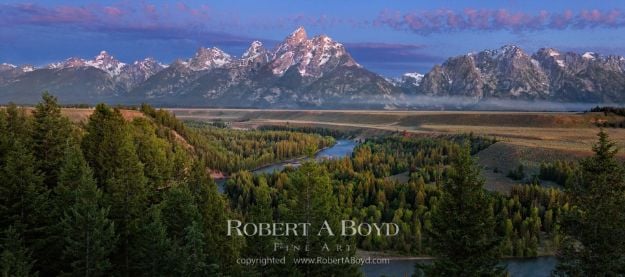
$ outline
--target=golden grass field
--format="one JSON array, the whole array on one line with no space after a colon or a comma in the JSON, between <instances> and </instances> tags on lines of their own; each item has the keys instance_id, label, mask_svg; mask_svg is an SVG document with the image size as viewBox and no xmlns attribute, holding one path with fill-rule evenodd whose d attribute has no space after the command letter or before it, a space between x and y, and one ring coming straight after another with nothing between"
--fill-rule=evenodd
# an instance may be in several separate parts
<instances>
[{"instance_id":1,"label":"golden grass field","mask_svg":"<svg viewBox=\"0 0 625 277\"><path fill-rule=\"evenodd\" d=\"M265 110L243 109L170 109L181 119L206 120L216 120L231 121L236 128L252 128L262 125L280 125L284 124L314 126L322 126L341 129L365 129L365 135L373 135L386 132L404 132L427 135L471 133L495 137L500 141L476 155L481 165L486 169L482 171L487 181L487 188L504 191L515 182L505 177L506 173L520 164L524 165L529 173L537 173L540 163L544 161L577 159L591 155L591 148L596 139L596 135L599 130L595 123L605 121L620 120L614 116L606 116L602 113L532 112L429 111L374 111L314 110ZM620 148L625 148L625 129L609 128L605 130ZM621 152L620 157L625 158L625 152ZM492 172L495 167L500 173Z\"/></svg>"},{"instance_id":2,"label":"golden grass field","mask_svg":"<svg viewBox=\"0 0 625 277\"><path fill-rule=\"evenodd\" d=\"M94 108L62 108L62 114L68 117L70 121L77 123L86 122L88 118L93 112ZM143 113L139 111L135 110L121 110L123 117L127 120L131 120L137 117L144 117ZM27 111L31 112L35 109L31 107L24 107Z\"/></svg>"}]
</instances>

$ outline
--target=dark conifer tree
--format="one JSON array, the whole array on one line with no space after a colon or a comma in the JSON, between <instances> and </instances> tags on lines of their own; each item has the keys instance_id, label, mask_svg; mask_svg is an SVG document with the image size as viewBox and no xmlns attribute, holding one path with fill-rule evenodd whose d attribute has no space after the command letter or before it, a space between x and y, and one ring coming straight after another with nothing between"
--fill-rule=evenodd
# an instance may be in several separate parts
<instances>
[{"instance_id":1,"label":"dark conifer tree","mask_svg":"<svg viewBox=\"0 0 625 277\"><path fill-rule=\"evenodd\" d=\"M21 140L14 140L6 156L6 162L0 172L0 226L13 226L15 230L28 248L33 251L35 260L42 260L47 243L46 230L50 221L49 214L50 204L48 200L48 192L46 188L43 184L43 177L36 169L36 163L31 151L29 151ZM38 269L43 264L36 264Z\"/></svg>"},{"instance_id":2,"label":"dark conifer tree","mask_svg":"<svg viewBox=\"0 0 625 277\"><path fill-rule=\"evenodd\" d=\"M181 272L179 270L179 276L214 276L218 275L218 266L215 264L209 264L209 258L204 247L207 243L203 233L202 228L195 220L185 230L184 243L181 248L180 258L182 262Z\"/></svg>"},{"instance_id":3,"label":"dark conifer tree","mask_svg":"<svg viewBox=\"0 0 625 277\"><path fill-rule=\"evenodd\" d=\"M136 242L131 250L133 263L131 264L132 273L136 275L157 276L172 276L176 275L176 271L179 267L180 259L176 253L179 250L175 248L175 243L168 237L166 227L162 221L160 211L157 207L153 207L149 214L144 220L140 227Z\"/></svg>"},{"instance_id":4,"label":"dark conifer tree","mask_svg":"<svg viewBox=\"0 0 625 277\"><path fill-rule=\"evenodd\" d=\"M322 230L325 221L329 226L331 231L336 232L340 230L340 226L337 200L332 193L332 188L327 170L315 162L307 161L290 176L292 181L292 189L294 193L290 208L286 217L292 222L301 222L310 223L309 235L290 238L294 244L309 246L307 252L303 247L297 255L301 257L323 257L334 258L343 257L347 258L355 254L355 245L351 245L351 251L347 251L347 245L354 243L337 233L329 234L327 229ZM359 276L359 269L353 265L342 264L338 265L326 264L328 265L301 265L299 271L307 276L322 276L326 275L347 276ZM309 150L308 157L314 156L314 150ZM340 244L346 250L338 251L337 248Z\"/></svg>"},{"instance_id":5,"label":"dark conifer tree","mask_svg":"<svg viewBox=\"0 0 625 277\"><path fill-rule=\"evenodd\" d=\"M236 264L236 260L242 249L244 241L239 237L227 237L227 226L224 224L214 224L217 222L226 222L226 220L236 218L227 208L225 200L218 191L215 183L208 173L205 164L201 161L196 161L191 170L190 175L186 182L186 186L194 197L196 207L198 207L201 218L201 225L206 241L210 241L211 243L206 244L206 253L210 253L208 264L214 268L214 265L218 265L220 272L240 272L240 266Z\"/></svg>"},{"instance_id":6,"label":"dark conifer tree","mask_svg":"<svg viewBox=\"0 0 625 277\"><path fill-rule=\"evenodd\" d=\"M594 156L587 158L580 163L580 175L570 188L571 201L574 207L565 216L562 225L565 237L559 256L560 263L555 273L564 276L612 276L625 275L625 220L625 211L622 207L625 203L625 170L615 157L617 150L614 142L610 141L607 134L602 129L598 134L598 142L593 146Z\"/></svg>"},{"instance_id":7,"label":"dark conifer tree","mask_svg":"<svg viewBox=\"0 0 625 277\"><path fill-rule=\"evenodd\" d=\"M101 104L96 107L86 127L86 134L82 142L85 157L95 174L98 185L103 188L105 203L111 207L110 217L114 220L116 232L119 236L118 246L115 252L113 261L114 267L121 274L125 275L129 274L131 266L130 248L135 240L139 222L147 207L146 179L143 170L143 165L137 157L129 128L119 110L112 110L105 105Z\"/></svg>"},{"instance_id":8,"label":"dark conifer tree","mask_svg":"<svg viewBox=\"0 0 625 277\"><path fill-rule=\"evenodd\" d=\"M71 134L71 126L69 120L65 117L61 115L61 109L55 97L48 93L42 94L42 102L38 103L33 112L33 152L38 163L39 168L44 176L44 182L48 188L52 188L57 185L59 166L62 162L67 140Z\"/></svg>"},{"instance_id":9,"label":"dark conifer tree","mask_svg":"<svg viewBox=\"0 0 625 277\"><path fill-rule=\"evenodd\" d=\"M77 187L70 192L74 197L73 204L65 210L61 223L63 234L63 241L65 246L63 250L63 258L70 263L72 275L79 276L107 276L111 267L109 256L115 246L116 237L113 222L108 218L109 208L103 205L102 193L96 186L95 182L91 177L90 171L86 171L85 181L79 183Z\"/></svg>"},{"instance_id":10,"label":"dark conifer tree","mask_svg":"<svg viewBox=\"0 0 625 277\"><path fill-rule=\"evenodd\" d=\"M155 128L149 120L144 118L137 118L132 121L133 140L136 150L137 156L144 166L144 175L146 176L150 190L154 192L166 186L172 174L173 162L168 157L173 156L166 140L157 137Z\"/></svg>"},{"instance_id":11,"label":"dark conifer tree","mask_svg":"<svg viewBox=\"0 0 625 277\"><path fill-rule=\"evenodd\" d=\"M480 176L480 170L471 156L469 146L458 149L453 155L448 180L442 185L440 199L432 213L432 226L429 232L433 240L432 250L435 260L430 267L424 267L428 276L499 276L504 275L505 271L497 266L499 255L499 248L500 240L496 234L496 223L491 206L492 200L483 188L484 181Z\"/></svg>"},{"instance_id":12,"label":"dark conifer tree","mask_svg":"<svg viewBox=\"0 0 625 277\"><path fill-rule=\"evenodd\" d=\"M25 246L23 241L17 230L10 225L5 231L0 242L0 276L17 276L21 277L34 276L38 276L38 272L34 271L34 261L31 257L31 251Z\"/></svg>"}]
</instances>

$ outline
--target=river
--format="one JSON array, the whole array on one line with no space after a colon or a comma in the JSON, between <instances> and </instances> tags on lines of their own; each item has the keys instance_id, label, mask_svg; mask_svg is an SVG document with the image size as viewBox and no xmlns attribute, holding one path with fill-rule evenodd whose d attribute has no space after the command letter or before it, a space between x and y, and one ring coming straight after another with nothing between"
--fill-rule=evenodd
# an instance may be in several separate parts
<instances>
[{"instance_id":1,"label":"river","mask_svg":"<svg viewBox=\"0 0 625 277\"><path fill-rule=\"evenodd\" d=\"M315 159L319 161L326 159L337 159L342 158L347 156L351 156L354 149L358 143L353 140L341 139L336 142L333 146L323 149L316 153ZM278 162L252 171L253 174L272 173L282 171L285 167L289 166L293 166L295 167L300 165L301 161L306 160L306 158L301 158L299 159L295 159L285 162ZM227 179L221 179L219 180L215 180L216 183L220 192L224 192L224 187Z\"/></svg>"},{"instance_id":2,"label":"river","mask_svg":"<svg viewBox=\"0 0 625 277\"><path fill-rule=\"evenodd\" d=\"M550 272L554 269L557 261L555 257L537 257L539 258L517 259L507 259L503 261L512 276L531 276L535 277L550 276ZM365 265L361 268L366 277L391 276L409 276L413 273L414 269L415 260L391 260L389 264L377 265ZM336 144L320 151L315 156L315 160L332 159L336 159L350 156L358 143L356 141L343 139L344 140L338 140ZM276 171L280 171L288 166L298 166L303 159L297 159L286 162L279 162L253 171L254 174L272 173ZM223 192L226 179L216 181L220 191Z\"/></svg>"},{"instance_id":3,"label":"river","mask_svg":"<svg viewBox=\"0 0 625 277\"><path fill-rule=\"evenodd\" d=\"M342 139L337 141L333 146L323 149L315 154L315 159L319 161L326 159L335 159L342 158L347 156L351 156L354 149L357 144L357 142L353 140ZM300 162L306 159L298 159L286 162L281 162L264 167L253 171L254 174L271 173L278 171L282 171L285 167L290 166L299 166Z\"/></svg>"},{"instance_id":4,"label":"river","mask_svg":"<svg viewBox=\"0 0 625 277\"><path fill-rule=\"evenodd\" d=\"M502 261L502 264L506 265L507 269L511 276L520 276L545 277L550 276L551 271L556 267L557 260L554 256L547 256L543 257L520 259L506 259ZM414 266L417 261L413 260L391 260L389 264L381 264L375 265L371 264L362 266L362 271L366 277L393 276L401 277L406 276L411 276L414 271Z\"/></svg>"}]
</instances>

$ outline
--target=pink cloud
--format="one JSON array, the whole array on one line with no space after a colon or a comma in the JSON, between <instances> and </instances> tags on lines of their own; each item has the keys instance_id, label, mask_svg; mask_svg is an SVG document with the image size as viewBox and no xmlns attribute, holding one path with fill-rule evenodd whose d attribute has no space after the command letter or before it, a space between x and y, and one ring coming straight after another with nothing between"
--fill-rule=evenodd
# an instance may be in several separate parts
<instances>
[{"instance_id":1,"label":"pink cloud","mask_svg":"<svg viewBox=\"0 0 625 277\"><path fill-rule=\"evenodd\" d=\"M504 9L483 9L467 8L462 11L455 11L442 9L429 11L405 12L383 10L374 21L373 26L379 27L384 26L399 30L404 30L422 34L468 30L481 31L490 31L507 30L516 32L525 31L533 31L553 29L617 28L625 26L625 18L620 10L601 11L597 10L582 10L576 14L569 9L562 12L550 12L543 10L533 13L518 11L511 11Z\"/></svg>"},{"instance_id":2,"label":"pink cloud","mask_svg":"<svg viewBox=\"0 0 625 277\"><path fill-rule=\"evenodd\" d=\"M105 13L110 16L116 16L114 17L120 16L124 13L120 8L114 7L105 7L104 10Z\"/></svg>"},{"instance_id":3,"label":"pink cloud","mask_svg":"<svg viewBox=\"0 0 625 277\"><path fill-rule=\"evenodd\" d=\"M560 14L555 14L551 15L550 22L550 27L552 28L559 29L563 29L571 25L572 21L573 23L574 16L573 12L571 10L567 10Z\"/></svg>"},{"instance_id":4,"label":"pink cloud","mask_svg":"<svg viewBox=\"0 0 625 277\"><path fill-rule=\"evenodd\" d=\"M124 1L108 5L92 4L84 6L72 5L49 6L34 4L0 4L0 24L7 26L14 26L18 24L26 24L46 26L65 25L94 31L103 30L109 31L116 30L120 31L148 29L155 30L160 28L164 30L183 29L194 31L202 30L253 29L289 28L300 25L311 27L329 28L339 26L350 26L354 28L386 27L397 30L423 34L471 31L509 31L514 32L573 29L602 28L617 28L625 26L625 15L619 10L600 10L594 9L577 11L565 10L558 12L541 10L534 12L517 11L501 9L467 8L461 10L439 9L412 11L398 11L384 8L375 18L336 17L324 14L299 13L272 17L262 16L242 19L237 13L211 10L208 5L193 5L183 1L168 3L142 1Z\"/></svg>"},{"instance_id":5,"label":"pink cloud","mask_svg":"<svg viewBox=\"0 0 625 277\"><path fill-rule=\"evenodd\" d=\"M32 4L18 5L18 10L31 16L20 18L18 18L18 21L29 23L56 23L60 24L67 23L85 23L94 21L96 17L92 11L85 7L63 6L59 6L53 9L46 9Z\"/></svg>"}]
</instances>

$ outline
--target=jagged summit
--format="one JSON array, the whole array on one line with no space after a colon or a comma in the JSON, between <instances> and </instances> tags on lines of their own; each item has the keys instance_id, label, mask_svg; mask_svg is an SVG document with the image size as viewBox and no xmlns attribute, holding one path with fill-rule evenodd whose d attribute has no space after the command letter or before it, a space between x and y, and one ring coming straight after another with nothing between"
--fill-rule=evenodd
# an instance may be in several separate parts
<instances>
[{"instance_id":1,"label":"jagged summit","mask_svg":"<svg viewBox=\"0 0 625 277\"><path fill-rule=\"evenodd\" d=\"M321 35L308 39L306 32L302 26L295 30L295 31L285 38L283 42L276 47L274 54L274 58L269 65L274 75L281 76L286 73L286 71L295 66L299 74L304 77L321 77L326 72L340 66L359 66L346 51L342 44L336 42L326 35Z\"/></svg>"},{"instance_id":2,"label":"jagged summit","mask_svg":"<svg viewBox=\"0 0 625 277\"><path fill-rule=\"evenodd\" d=\"M97 60L101 60L109 58L111 58L113 57L109 55L107 51L103 50L101 50L99 54L94 58Z\"/></svg>"},{"instance_id":3,"label":"jagged summit","mask_svg":"<svg viewBox=\"0 0 625 277\"><path fill-rule=\"evenodd\" d=\"M241 58L244 59L254 58L261 54L266 53L267 51L263 46L262 42L256 40L251 43L249 47L244 53Z\"/></svg>"},{"instance_id":4,"label":"jagged summit","mask_svg":"<svg viewBox=\"0 0 625 277\"><path fill-rule=\"evenodd\" d=\"M220 49L216 47L208 48L200 47L193 58L189 59L189 65L192 70L200 71L201 70L207 70L215 68L224 67L232 61L232 57Z\"/></svg>"},{"instance_id":5,"label":"jagged summit","mask_svg":"<svg viewBox=\"0 0 625 277\"><path fill-rule=\"evenodd\" d=\"M293 45L293 44L297 44L301 43L306 40L307 40L307 34L306 30L302 27L300 26L288 36L285 40L285 42L286 42Z\"/></svg>"},{"instance_id":6,"label":"jagged summit","mask_svg":"<svg viewBox=\"0 0 625 277\"><path fill-rule=\"evenodd\" d=\"M258 69L266 64L270 61L272 55L265 47L264 49L262 42L258 41L253 41L248 48L244 53L239 61L239 65L243 67L247 67L248 71L250 70L254 70Z\"/></svg>"},{"instance_id":7,"label":"jagged summit","mask_svg":"<svg viewBox=\"0 0 625 277\"><path fill-rule=\"evenodd\" d=\"M102 50L93 60L89 60L84 62L84 66L91 66L102 70L108 73L112 76L116 76L120 74L123 68L126 64L116 59L112 56L107 53L106 51Z\"/></svg>"}]
</instances>

